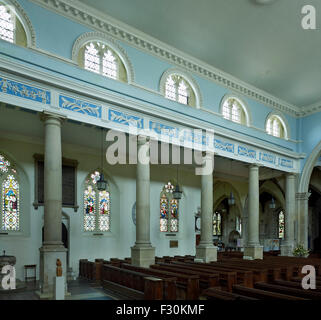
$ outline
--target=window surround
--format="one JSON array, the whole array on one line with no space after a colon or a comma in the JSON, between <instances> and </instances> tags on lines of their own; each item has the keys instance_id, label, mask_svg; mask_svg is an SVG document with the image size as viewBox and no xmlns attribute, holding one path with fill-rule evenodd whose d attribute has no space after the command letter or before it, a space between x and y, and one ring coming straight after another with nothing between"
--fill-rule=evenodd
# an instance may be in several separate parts
<instances>
[{"instance_id":1,"label":"window surround","mask_svg":"<svg viewBox=\"0 0 321 320\"><path fill-rule=\"evenodd\" d=\"M282 139L289 140L290 136L290 130L289 125L287 121L281 113L276 111L272 111L274 112L269 113L265 121L264 129L266 133L267 134L276 138ZM277 118L280 122L283 127L284 134L285 135L280 137L272 135L267 132L267 128L268 120L272 118Z\"/></svg>"},{"instance_id":2,"label":"window surround","mask_svg":"<svg viewBox=\"0 0 321 320\"><path fill-rule=\"evenodd\" d=\"M196 81L188 74L180 69L176 68L170 68L163 73L160 79L159 86L160 93L161 93L164 98L169 100L171 99L169 99L165 97L166 93L166 82L169 76L173 75L177 75L181 77L186 81L193 91L193 92L195 96L195 106L187 104L183 104L183 105L193 107L200 109L202 105L202 99L200 89ZM175 102L180 103L177 101L171 100Z\"/></svg>"},{"instance_id":3,"label":"window surround","mask_svg":"<svg viewBox=\"0 0 321 320\"><path fill-rule=\"evenodd\" d=\"M32 24L29 18L19 3L15 0L0 0L0 4L3 4L7 6L12 10L14 15L18 18L24 30L26 35L27 47L35 48L36 46L36 37L34 29ZM0 39L0 41L6 41L1 39Z\"/></svg>"},{"instance_id":4,"label":"window surround","mask_svg":"<svg viewBox=\"0 0 321 320\"><path fill-rule=\"evenodd\" d=\"M127 54L121 46L120 47L116 41L105 34L100 32L89 32L83 34L74 42L72 50L72 60L79 66L79 55L82 48L87 44L91 42L99 42L105 45L114 51L124 66L126 72L127 78L127 83L131 85L134 81L134 74L133 67L129 59ZM101 75L103 74L98 73ZM111 79L113 78L108 78Z\"/></svg>"},{"instance_id":5,"label":"window surround","mask_svg":"<svg viewBox=\"0 0 321 320\"><path fill-rule=\"evenodd\" d=\"M227 94L223 96L223 97L220 104L220 113L224 119L228 120L241 125L245 125L248 127L250 127L252 120L251 115L249 111L248 105L246 104L242 98L241 98L236 94ZM241 106L245 116L245 123L240 122L236 122L231 119L228 119L224 118L223 113L223 107L226 101L232 98L236 100L240 103Z\"/></svg>"}]
</instances>

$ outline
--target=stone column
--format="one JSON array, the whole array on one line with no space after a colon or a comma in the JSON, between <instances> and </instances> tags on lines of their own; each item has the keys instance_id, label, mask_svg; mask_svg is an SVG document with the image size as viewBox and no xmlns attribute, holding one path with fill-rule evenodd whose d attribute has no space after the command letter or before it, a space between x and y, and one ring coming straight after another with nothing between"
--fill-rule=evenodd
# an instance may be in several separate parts
<instances>
[{"instance_id":1,"label":"stone column","mask_svg":"<svg viewBox=\"0 0 321 320\"><path fill-rule=\"evenodd\" d=\"M282 256L292 256L293 249L294 245L294 224L296 204L295 203L295 174L287 174L285 184L285 235L283 243L280 247Z\"/></svg>"},{"instance_id":2,"label":"stone column","mask_svg":"<svg viewBox=\"0 0 321 320\"><path fill-rule=\"evenodd\" d=\"M248 240L245 248L244 249L244 259L263 259L263 246L260 245L259 240L259 167L256 165L250 165L249 170L249 192L248 199L249 197L248 214Z\"/></svg>"},{"instance_id":3,"label":"stone column","mask_svg":"<svg viewBox=\"0 0 321 320\"><path fill-rule=\"evenodd\" d=\"M137 155L138 155L136 173L136 240L135 244L131 249L132 264L137 266L148 267L155 262L155 248L151 246L150 237L150 159L149 152L150 150L149 139L143 136L138 136L138 141L137 146L138 150Z\"/></svg>"},{"instance_id":4,"label":"stone column","mask_svg":"<svg viewBox=\"0 0 321 320\"><path fill-rule=\"evenodd\" d=\"M310 194L309 192L305 192L301 193L297 193L296 195L298 212L298 224L297 222L298 228L298 244L302 244L307 250L308 246L308 201Z\"/></svg>"},{"instance_id":5,"label":"stone column","mask_svg":"<svg viewBox=\"0 0 321 320\"><path fill-rule=\"evenodd\" d=\"M213 215L213 171L209 174L205 174L201 175L201 229L200 242L196 249L196 261L202 261L206 263L212 261L217 261L217 248L213 244L213 225L212 221ZM207 154L206 161L213 161L213 156Z\"/></svg>"},{"instance_id":6,"label":"stone column","mask_svg":"<svg viewBox=\"0 0 321 320\"><path fill-rule=\"evenodd\" d=\"M67 249L63 246L61 230L62 216L62 162L61 139L61 124L63 120L62 116L46 112L41 115L44 122L45 149L44 158L44 239L42 247L40 249L40 283L41 287L40 294L41 298L53 298L54 282L56 274L56 261L58 258L62 262L63 276L67 279L67 257L66 253Z\"/></svg>"}]
</instances>

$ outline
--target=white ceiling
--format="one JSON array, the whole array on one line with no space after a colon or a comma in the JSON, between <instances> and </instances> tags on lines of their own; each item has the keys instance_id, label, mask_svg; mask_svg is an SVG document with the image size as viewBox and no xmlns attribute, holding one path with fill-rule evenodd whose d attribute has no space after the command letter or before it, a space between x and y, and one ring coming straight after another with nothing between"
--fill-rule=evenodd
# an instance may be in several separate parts
<instances>
[{"instance_id":1,"label":"white ceiling","mask_svg":"<svg viewBox=\"0 0 321 320\"><path fill-rule=\"evenodd\" d=\"M259 0L109 0L78 0L135 28L234 76L291 104L302 107L321 102L321 0L304 1L300 0L275 0L266 5L258 4ZM303 30L301 26L301 9L304 4L314 5L317 12L317 30Z\"/></svg>"}]
</instances>

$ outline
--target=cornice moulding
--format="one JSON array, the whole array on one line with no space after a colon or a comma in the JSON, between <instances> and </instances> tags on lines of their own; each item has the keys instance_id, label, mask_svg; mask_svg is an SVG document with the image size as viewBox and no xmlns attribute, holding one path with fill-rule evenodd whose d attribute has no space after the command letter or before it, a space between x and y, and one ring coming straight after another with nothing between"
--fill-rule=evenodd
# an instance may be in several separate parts
<instances>
[{"instance_id":1,"label":"cornice moulding","mask_svg":"<svg viewBox=\"0 0 321 320\"><path fill-rule=\"evenodd\" d=\"M275 109L288 114L294 117L298 117L302 116L302 111L299 107L292 105L238 79L202 61L184 53L122 22L121 22L110 16L102 13L76 0L29 0L39 5L93 29L106 33L111 36L160 58L170 62L171 64L175 65L202 76L215 82L233 91L258 101Z\"/></svg>"}]
</instances>

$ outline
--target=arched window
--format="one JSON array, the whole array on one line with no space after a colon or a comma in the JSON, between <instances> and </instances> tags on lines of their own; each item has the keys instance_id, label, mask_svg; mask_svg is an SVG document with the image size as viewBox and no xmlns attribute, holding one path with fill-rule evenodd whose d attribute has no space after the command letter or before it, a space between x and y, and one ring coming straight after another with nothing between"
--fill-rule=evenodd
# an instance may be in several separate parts
<instances>
[{"instance_id":1,"label":"arched window","mask_svg":"<svg viewBox=\"0 0 321 320\"><path fill-rule=\"evenodd\" d=\"M110 196L109 185L106 191L99 191L97 188L97 182L100 176L100 171L95 171L88 176L85 182L84 199L84 231L103 232L110 231Z\"/></svg>"},{"instance_id":2,"label":"arched window","mask_svg":"<svg viewBox=\"0 0 321 320\"><path fill-rule=\"evenodd\" d=\"M178 219L179 207L179 200L173 198L174 185L169 181L163 188L160 197L160 232L178 232L179 223Z\"/></svg>"},{"instance_id":3,"label":"arched window","mask_svg":"<svg viewBox=\"0 0 321 320\"><path fill-rule=\"evenodd\" d=\"M100 74L109 78L122 81L124 82L128 82L127 70L124 63L125 59L128 67L130 67L129 62L124 58L120 57L115 48L120 49L115 45L110 46L105 43L101 41L89 41L82 43L81 38L73 48L73 56L77 54L78 60L79 65L85 69L95 73ZM80 45L83 46L79 49L78 49Z\"/></svg>"},{"instance_id":4,"label":"arched window","mask_svg":"<svg viewBox=\"0 0 321 320\"><path fill-rule=\"evenodd\" d=\"M169 99L186 105L195 106L195 94L191 86L187 80L181 76L177 74L171 74L166 78L165 87L165 97Z\"/></svg>"},{"instance_id":5,"label":"arched window","mask_svg":"<svg viewBox=\"0 0 321 320\"><path fill-rule=\"evenodd\" d=\"M1 230L6 231L20 231L20 209L19 205L20 199L20 189L16 170L12 164L5 158L5 156L0 154L0 180L2 192L1 193Z\"/></svg>"},{"instance_id":6,"label":"arched window","mask_svg":"<svg viewBox=\"0 0 321 320\"><path fill-rule=\"evenodd\" d=\"M286 133L286 129L283 122L280 117L276 115L272 115L267 119L266 126L266 131L267 133L276 137L282 138L286 138L287 134Z\"/></svg>"},{"instance_id":7,"label":"arched window","mask_svg":"<svg viewBox=\"0 0 321 320\"><path fill-rule=\"evenodd\" d=\"M223 98L222 109L222 113L224 118L231 121L242 124L247 124L247 119L244 105L243 104L240 100L234 97L229 97L224 99Z\"/></svg>"},{"instance_id":8,"label":"arched window","mask_svg":"<svg viewBox=\"0 0 321 320\"><path fill-rule=\"evenodd\" d=\"M214 212L213 215L213 222L212 220L213 226L213 235L216 236L221 236L222 234L222 224L221 226L222 218L221 213L217 212Z\"/></svg>"},{"instance_id":9,"label":"arched window","mask_svg":"<svg viewBox=\"0 0 321 320\"><path fill-rule=\"evenodd\" d=\"M16 8L10 5L5 1L0 1L0 39L23 46L34 45L35 40L33 29L29 20L23 13L22 15L22 9L18 3Z\"/></svg>"},{"instance_id":10,"label":"arched window","mask_svg":"<svg viewBox=\"0 0 321 320\"><path fill-rule=\"evenodd\" d=\"M278 231L279 239L284 239L285 220L284 212L282 211L280 211L278 217Z\"/></svg>"}]
</instances>

